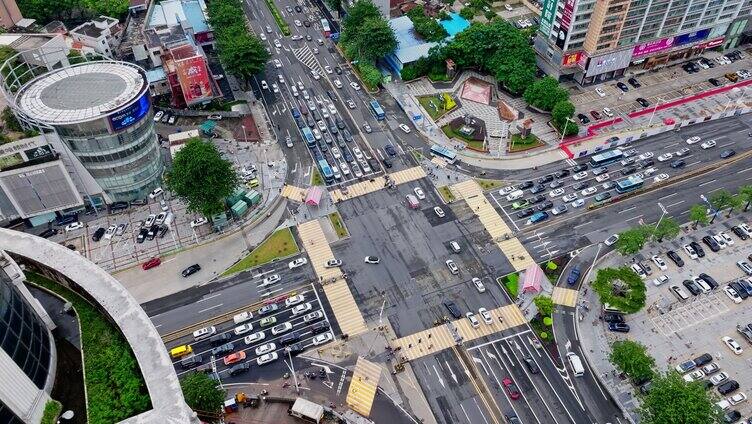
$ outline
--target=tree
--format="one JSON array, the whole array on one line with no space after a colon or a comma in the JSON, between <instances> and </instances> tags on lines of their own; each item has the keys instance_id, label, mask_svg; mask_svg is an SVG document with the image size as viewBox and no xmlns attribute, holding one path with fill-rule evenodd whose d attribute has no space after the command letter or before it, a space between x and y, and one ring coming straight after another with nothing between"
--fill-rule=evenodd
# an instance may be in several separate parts
<instances>
[{"instance_id":1,"label":"tree","mask_svg":"<svg viewBox=\"0 0 752 424\"><path fill-rule=\"evenodd\" d=\"M22 128L20 124L13 113L10 107L5 107L0 115L0 119L2 120L4 128L9 131L17 132L21 132Z\"/></svg>"},{"instance_id":2,"label":"tree","mask_svg":"<svg viewBox=\"0 0 752 424\"><path fill-rule=\"evenodd\" d=\"M597 273L596 278L592 285L594 291L597 293L602 304L608 304L628 314L634 313L644 307L646 298L645 293L646 290L644 281L629 267L623 267L619 268L606 268L600 269Z\"/></svg>"},{"instance_id":3,"label":"tree","mask_svg":"<svg viewBox=\"0 0 752 424\"><path fill-rule=\"evenodd\" d=\"M702 224L704 225L708 224L709 220L707 214L706 206L703 204L696 204L691 206L689 210L689 216L690 220L694 221L693 225L693 229L697 228L698 224Z\"/></svg>"},{"instance_id":4,"label":"tree","mask_svg":"<svg viewBox=\"0 0 752 424\"><path fill-rule=\"evenodd\" d=\"M711 220L711 224L714 220L716 215L723 209L730 208L729 212L729 216L734 207L738 207L740 203L728 190L721 190L714 193L709 199L710 204L716 211Z\"/></svg>"},{"instance_id":5,"label":"tree","mask_svg":"<svg viewBox=\"0 0 752 424\"><path fill-rule=\"evenodd\" d=\"M551 316L553 311L553 307L554 305L551 297L543 295L539 295L534 298L534 302L539 312L543 316Z\"/></svg>"},{"instance_id":6,"label":"tree","mask_svg":"<svg viewBox=\"0 0 752 424\"><path fill-rule=\"evenodd\" d=\"M360 27L360 32L353 41L352 45L357 53L358 60L362 60L375 61L385 56L393 51L397 48L397 41L393 29L389 26L388 22L379 16L379 17L370 18L366 19Z\"/></svg>"},{"instance_id":7,"label":"tree","mask_svg":"<svg viewBox=\"0 0 752 424\"><path fill-rule=\"evenodd\" d=\"M475 10L471 7L463 7L460 11L460 16L467 20L472 20L475 14Z\"/></svg>"},{"instance_id":8,"label":"tree","mask_svg":"<svg viewBox=\"0 0 752 424\"><path fill-rule=\"evenodd\" d=\"M366 19L373 18L378 18L381 16L379 10L371 0L357 0L348 8L347 13L342 21L342 27L340 40L345 43L349 43L357 38L359 30Z\"/></svg>"},{"instance_id":9,"label":"tree","mask_svg":"<svg viewBox=\"0 0 752 424\"><path fill-rule=\"evenodd\" d=\"M438 15L439 20L443 21L450 20L451 20L451 16L446 12L447 11L441 10Z\"/></svg>"},{"instance_id":10,"label":"tree","mask_svg":"<svg viewBox=\"0 0 752 424\"><path fill-rule=\"evenodd\" d=\"M220 388L219 383L211 378L206 373L200 372L192 372L180 380L181 388L186 402L202 419L215 421L221 412L226 395L226 391Z\"/></svg>"},{"instance_id":11,"label":"tree","mask_svg":"<svg viewBox=\"0 0 752 424\"><path fill-rule=\"evenodd\" d=\"M611 347L610 361L622 372L629 376L635 384L641 384L652 379L654 375L655 361L652 357L647 354L647 348L640 343L628 340L614 342Z\"/></svg>"},{"instance_id":12,"label":"tree","mask_svg":"<svg viewBox=\"0 0 752 424\"><path fill-rule=\"evenodd\" d=\"M329 8L335 11L339 11L341 8L341 0L325 0L325 2Z\"/></svg>"},{"instance_id":13,"label":"tree","mask_svg":"<svg viewBox=\"0 0 752 424\"><path fill-rule=\"evenodd\" d=\"M673 239L679 234L681 229L679 224L672 217L666 217L661 220L652 232L653 237L654 237L660 242L664 239Z\"/></svg>"},{"instance_id":14,"label":"tree","mask_svg":"<svg viewBox=\"0 0 752 424\"><path fill-rule=\"evenodd\" d=\"M720 415L713 402L708 391L706 391L704 381L687 382L676 372L670 371L665 374L656 376L652 381L649 392L641 397L641 404L638 410L641 424L668 424L681 423L704 424L709 423L714 424L720 422Z\"/></svg>"},{"instance_id":15,"label":"tree","mask_svg":"<svg viewBox=\"0 0 752 424\"><path fill-rule=\"evenodd\" d=\"M551 111L558 102L568 100L568 92L560 86L558 82L555 78L547 76L535 82L526 89L524 93L524 98L527 103L545 111Z\"/></svg>"},{"instance_id":16,"label":"tree","mask_svg":"<svg viewBox=\"0 0 752 424\"><path fill-rule=\"evenodd\" d=\"M577 123L571 120L572 116L574 115L575 109L574 105L567 100L557 102L552 111L552 123L557 130L564 133L565 136L577 134L579 129Z\"/></svg>"},{"instance_id":17,"label":"tree","mask_svg":"<svg viewBox=\"0 0 752 424\"><path fill-rule=\"evenodd\" d=\"M188 210L210 216L224 211L224 199L231 195L237 184L237 176L230 163L221 157L216 147L212 143L196 138L188 140L185 146L174 157L172 168L166 177L167 187L188 204Z\"/></svg>"},{"instance_id":18,"label":"tree","mask_svg":"<svg viewBox=\"0 0 752 424\"><path fill-rule=\"evenodd\" d=\"M752 204L752 185L744 185L739 187L737 195L741 201L745 204L743 211L746 212L749 208L751 202Z\"/></svg>"},{"instance_id":19,"label":"tree","mask_svg":"<svg viewBox=\"0 0 752 424\"><path fill-rule=\"evenodd\" d=\"M418 5L410 10L407 15L413 23L415 32L422 37L425 41L434 42L441 41L449 35L444 28L435 20L426 16L424 7L422 5Z\"/></svg>"},{"instance_id":20,"label":"tree","mask_svg":"<svg viewBox=\"0 0 752 424\"><path fill-rule=\"evenodd\" d=\"M228 72L240 78L248 79L262 70L270 57L270 53L266 50L257 37L248 35L247 33L233 31L234 34L225 34L223 30L222 35L217 41L218 54L220 59L225 66Z\"/></svg>"},{"instance_id":21,"label":"tree","mask_svg":"<svg viewBox=\"0 0 752 424\"><path fill-rule=\"evenodd\" d=\"M624 232L620 233L615 247L621 254L625 255L637 253L645 244L651 232L650 229L644 226L641 226L626 230Z\"/></svg>"},{"instance_id":22,"label":"tree","mask_svg":"<svg viewBox=\"0 0 752 424\"><path fill-rule=\"evenodd\" d=\"M372 89L378 86L381 81L382 76L380 71L370 62L361 61L357 65L359 72L363 82L368 88Z\"/></svg>"}]
</instances>

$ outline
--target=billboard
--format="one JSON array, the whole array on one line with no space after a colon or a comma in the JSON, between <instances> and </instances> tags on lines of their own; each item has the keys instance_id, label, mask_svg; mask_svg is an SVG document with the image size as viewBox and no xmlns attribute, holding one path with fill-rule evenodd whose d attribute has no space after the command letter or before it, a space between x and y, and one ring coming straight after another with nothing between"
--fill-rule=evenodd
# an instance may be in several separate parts
<instances>
[{"instance_id":1,"label":"billboard","mask_svg":"<svg viewBox=\"0 0 752 424\"><path fill-rule=\"evenodd\" d=\"M674 45L675 41L675 37L669 37L664 39L652 41L636 45L633 49L632 56L635 57L654 53L662 51L670 48Z\"/></svg>"},{"instance_id":2,"label":"billboard","mask_svg":"<svg viewBox=\"0 0 752 424\"><path fill-rule=\"evenodd\" d=\"M710 33L710 29L706 29L698 31L681 35L675 38L674 46L678 46L688 44L703 40L708 37Z\"/></svg>"},{"instance_id":3,"label":"billboard","mask_svg":"<svg viewBox=\"0 0 752 424\"><path fill-rule=\"evenodd\" d=\"M210 100L213 96L211 81L211 76L208 71L205 60L202 56L196 56L175 62L179 83L181 87L186 104L190 105L201 102Z\"/></svg>"},{"instance_id":4,"label":"billboard","mask_svg":"<svg viewBox=\"0 0 752 424\"><path fill-rule=\"evenodd\" d=\"M723 44L725 37L721 37L716 39L708 41L700 44L696 47L708 49L706 48L712 48L717 47Z\"/></svg>"},{"instance_id":5,"label":"billboard","mask_svg":"<svg viewBox=\"0 0 752 424\"><path fill-rule=\"evenodd\" d=\"M24 150L25 155L29 161L47 159L53 157L54 155L51 145L42 145L32 149Z\"/></svg>"},{"instance_id":6,"label":"billboard","mask_svg":"<svg viewBox=\"0 0 752 424\"><path fill-rule=\"evenodd\" d=\"M553 23L555 18L556 10L558 4L558 0L544 0L543 6L541 12L541 16L540 20L539 31L544 34L547 39L550 36Z\"/></svg>"},{"instance_id":7,"label":"billboard","mask_svg":"<svg viewBox=\"0 0 752 424\"><path fill-rule=\"evenodd\" d=\"M569 30L572 21L576 0L566 0L563 11L562 17L560 21L560 27L567 31Z\"/></svg>"},{"instance_id":8,"label":"billboard","mask_svg":"<svg viewBox=\"0 0 752 424\"><path fill-rule=\"evenodd\" d=\"M46 213L83 205L83 201L64 166L62 161L58 160L38 165L2 172L0 172L0 187L23 219Z\"/></svg>"},{"instance_id":9,"label":"billboard","mask_svg":"<svg viewBox=\"0 0 752 424\"><path fill-rule=\"evenodd\" d=\"M127 107L119 111L114 113L109 116L109 121L113 131L118 131L124 129L137 122L143 117L149 113L150 106L149 94L147 90L140 99Z\"/></svg>"},{"instance_id":10,"label":"billboard","mask_svg":"<svg viewBox=\"0 0 752 424\"><path fill-rule=\"evenodd\" d=\"M632 55L632 51L628 49L610 53L596 57L592 57L588 63L586 75L588 77L626 68L629 66Z\"/></svg>"},{"instance_id":11,"label":"billboard","mask_svg":"<svg viewBox=\"0 0 752 424\"><path fill-rule=\"evenodd\" d=\"M569 53L563 55L562 60L562 67L571 67L584 64L587 58L587 56L584 51L577 51L579 52Z\"/></svg>"}]
</instances>

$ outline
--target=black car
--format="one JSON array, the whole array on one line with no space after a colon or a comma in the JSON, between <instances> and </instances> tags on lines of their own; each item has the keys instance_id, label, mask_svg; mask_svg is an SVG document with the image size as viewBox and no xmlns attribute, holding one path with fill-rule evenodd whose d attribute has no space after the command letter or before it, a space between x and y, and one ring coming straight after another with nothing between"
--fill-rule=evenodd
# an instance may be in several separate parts
<instances>
[{"instance_id":1,"label":"black car","mask_svg":"<svg viewBox=\"0 0 752 424\"><path fill-rule=\"evenodd\" d=\"M538 179L537 182L539 184L545 184L550 182L554 180L554 176L549 174L550 175L546 175Z\"/></svg>"},{"instance_id":2,"label":"black car","mask_svg":"<svg viewBox=\"0 0 752 424\"><path fill-rule=\"evenodd\" d=\"M588 187L589 187L590 183L587 181L580 181L572 186L573 190L582 190Z\"/></svg>"},{"instance_id":3,"label":"black car","mask_svg":"<svg viewBox=\"0 0 752 424\"><path fill-rule=\"evenodd\" d=\"M717 390L721 395L725 395L730 393L738 389L739 389L739 383L734 380L730 380L718 386Z\"/></svg>"},{"instance_id":4,"label":"black car","mask_svg":"<svg viewBox=\"0 0 752 424\"><path fill-rule=\"evenodd\" d=\"M634 167L626 167L621 170L621 174L624 176L626 176L636 172L638 168Z\"/></svg>"},{"instance_id":5,"label":"black car","mask_svg":"<svg viewBox=\"0 0 752 424\"><path fill-rule=\"evenodd\" d=\"M594 197L594 201L597 202L602 202L611 198L611 193L609 192L603 192L598 194Z\"/></svg>"},{"instance_id":6,"label":"black car","mask_svg":"<svg viewBox=\"0 0 752 424\"><path fill-rule=\"evenodd\" d=\"M701 258L705 256L705 254L704 250L700 244L695 241L693 241L688 244L694 249L697 256Z\"/></svg>"},{"instance_id":7,"label":"black car","mask_svg":"<svg viewBox=\"0 0 752 424\"><path fill-rule=\"evenodd\" d=\"M389 158L384 158L382 161L382 162L387 169L391 169L393 165L392 164L391 160L387 159Z\"/></svg>"},{"instance_id":8,"label":"black car","mask_svg":"<svg viewBox=\"0 0 752 424\"><path fill-rule=\"evenodd\" d=\"M297 332L293 332L286 335L285 335L279 339L279 343L283 346L292 345L290 344L296 343L300 341L300 336Z\"/></svg>"},{"instance_id":9,"label":"black car","mask_svg":"<svg viewBox=\"0 0 752 424\"><path fill-rule=\"evenodd\" d=\"M637 88L641 87L641 85L635 78L629 78L627 82L635 88Z\"/></svg>"},{"instance_id":10,"label":"black car","mask_svg":"<svg viewBox=\"0 0 752 424\"><path fill-rule=\"evenodd\" d=\"M101 227L94 232L92 236L92 240L96 242L100 241L103 236L105 232L105 229Z\"/></svg>"},{"instance_id":11,"label":"black car","mask_svg":"<svg viewBox=\"0 0 752 424\"><path fill-rule=\"evenodd\" d=\"M720 247L716 240L712 237L710 236L706 236L702 238L703 243L705 244L709 247L711 251L716 252L720 251Z\"/></svg>"},{"instance_id":12,"label":"black car","mask_svg":"<svg viewBox=\"0 0 752 424\"><path fill-rule=\"evenodd\" d=\"M194 355L181 359L180 364L182 368L188 369L196 367L202 363L202 359L201 355Z\"/></svg>"},{"instance_id":13,"label":"black car","mask_svg":"<svg viewBox=\"0 0 752 424\"><path fill-rule=\"evenodd\" d=\"M684 262L683 260L676 252L672 251L668 251L667 254L668 258L672 260L675 264L678 267L682 267L684 266Z\"/></svg>"},{"instance_id":14,"label":"black car","mask_svg":"<svg viewBox=\"0 0 752 424\"><path fill-rule=\"evenodd\" d=\"M741 419L741 414L738 410L733 410L728 412L723 415L723 422L729 424L734 423Z\"/></svg>"},{"instance_id":15,"label":"black car","mask_svg":"<svg viewBox=\"0 0 752 424\"><path fill-rule=\"evenodd\" d=\"M603 318L605 322L612 323L623 323L624 321L623 315L616 313L605 313Z\"/></svg>"},{"instance_id":16,"label":"black car","mask_svg":"<svg viewBox=\"0 0 752 424\"><path fill-rule=\"evenodd\" d=\"M396 156L397 153L394 147L390 144L389 144L384 147L385 152L390 156Z\"/></svg>"},{"instance_id":17,"label":"black car","mask_svg":"<svg viewBox=\"0 0 752 424\"><path fill-rule=\"evenodd\" d=\"M571 173L570 172L568 169L564 169L556 172L554 175L557 178L562 178L567 176Z\"/></svg>"},{"instance_id":18,"label":"black car","mask_svg":"<svg viewBox=\"0 0 752 424\"><path fill-rule=\"evenodd\" d=\"M40 233L39 236L43 238L48 238L53 236L59 233L59 230L58 230L54 228L48 228Z\"/></svg>"},{"instance_id":19,"label":"black car","mask_svg":"<svg viewBox=\"0 0 752 424\"><path fill-rule=\"evenodd\" d=\"M616 85L621 91L625 92L625 93L629 91L629 89L627 85L622 82L617 82Z\"/></svg>"},{"instance_id":20,"label":"black car","mask_svg":"<svg viewBox=\"0 0 752 424\"><path fill-rule=\"evenodd\" d=\"M694 364L697 368L701 367L711 362L714 358L709 353L705 353L693 359Z\"/></svg>"},{"instance_id":21,"label":"black car","mask_svg":"<svg viewBox=\"0 0 752 424\"><path fill-rule=\"evenodd\" d=\"M530 189L530 193L532 194L536 194L546 190L546 187L542 184L536 184Z\"/></svg>"},{"instance_id":22,"label":"black car","mask_svg":"<svg viewBox=\"0 0 752 424\"><path fill-rule=\"evenodd\" d=\"M164 225L160 225L159 228L158 232L158 236L159 238L163 238L165 236L169 229L168 226Z\"/></svg>"},{"instance_id":23,"label":"black car","mask_svg":"<svg viewBox=\"0 0 752 424\"><path fill-rule=\"evenodd\" d=\"M531 374L538 374L539 372L539 368L534 360L529 356L524 356L523 360L528 370Z\"/></svg>"},{"instance_id":24,"label":"black car","mask_svg":"<svg viewBox=\"0 0 752 424\"><path fill-rule=\"evenodd\" d=\"M608 171L608 167L604 166L602 167L593 169L592 172L593 175L596 176L606 173Z\"/></svg>"},{"instance_id":25,"label":"black car","mask_svg":"<svg viewBox=\"0 0 752 424\"><path fill-rule=\"evenodd\" d=\"M708 78L708 82L712 85L716 87L721 86L722 84L718 79L714 78L710 78L709 80Z\"/></svg>"},{"instance_id":26,"label":"black car","mask_svg":"<svg viewBox=\"0 0 752 424\"><path fill-rule=\"evenodd\" d=\"M127 209L129 207L129 203L127 202L122 201L120 202L115 202L110 205L109 204L109 209L110 213L112 213L123 210Z\"/></svg>"},{"instance_id":27,"label":"black car","mask_svg":"<svg viewBox=\"0 0 752 424\"><path fill-rule=\"evenodd\" d=\"M590 119L585 115L581 113L580 113L576 115L578 116L577 117L582 124L588 124L590 121Z\"/></svg>"},{"instance_id":28,"label":"black car","mask_svg":"<svg viewBox=\"0 0 752 424\"><path fill-rule=\"evenodd\" d=\"M553 207L553 202L549 200L547 200L535 207L536 211L542 211L547 210Z\"/></svg>"},{"instance_id":29,"label":"black car","mask_svg":"<svg viewBox=\"0 0 752 424\"><path fill-rule=\"evenodd\" d=\"M232 343L227 343L212 349L211 354L216 357L217 356L223 355L232 352L234 349L234 344Z\"/></svg>"},{"instance_id":30,"label":"black car","mask_svg":"<svg viewBox=\"0 0 752 424\"><path fill-rule=\"evenodd\" d=\"M447 300L443 302L444 305L452 316L457 319L462 318L462 314L460 310L454 302L450 300Z\"/></svg>"},{"instance_id":31,"label":"black car","mask_svg":"<svg viewBox=\"0 0 752 424\"><path fill-rule=\"evenodd\" d=\"M297 13L302 13L302 7L298 5L299 6L295 6L294 8Z\"/></svg>"},{"instance_id":32,"label":"black car","mask_svg":"<svg viewBox=\"0 0 752 424\"><path fill-rule=\"evenodd\" d=\"M335 66L334 71L339 75L343 74L342 73L342 69L339 66Z\"/></svg>"},{"instance_id":33,"label":"black car","mask_svg":"<svg viewBox=\"0 0 752 424\"><path fill-rule=\"evenodd\" d=\"M534 209L532 208L527 208L517 212L516 216L518 219L522 219L530 216L534 213Z\"/></svg>"},{"instance_id":34,"label":"black car","mask_svg":"<svg viewBox=\"0 0 752 424\"><path fill-rule=\"evenodd\" d=\"M534 186L536 184L532 181L525 181L519 185L518 189L523 190L528 189Z\"/></svg>"},{"instance_id":35,"label":"black car","mask_svg":"<svg viewBox=\"0 0 752 424\"><path fill-rule=\"evenodd\" d=\"M337 128L341 129L345 129L346 126L344 121L338 116L335 119L335 121Z\"/></svg>"},{"instance_id":36,"label":"black car","mask_svg":"<svg viewBox=\"0 0 752 424\"><path fill-rule=\"evenodd\" d=\"M181 273L184 278L186 278L201 270L201 266L197 264L193 264L185 269Z\"/></svg>"},{"instance_id":37,"label":"black car","mask_svg":"<svg viewBox=\"0 0 752 424\"><path fill-rule=\"evenodd\" d=\"M644 107L647 107L651 104L646 99L639 97L636 100L640 105Z\"/></svg>"},{"instance_id":38,"label":"black car","mask_svg":"<svg viewBox=\"0 0 752 424\"><path fill-rule=\"evenodd\" d=\"M672 161L670 164L671 167L675 169L683 168L686 164L686 163L684 160L680 159L678 160Z\"/></svg>"},{"instance_id":39,"label":"black car","mask_svg":"<svg viewBox=\"0 0 752 424\"><path fill-rule=\"evenodd\" d=\"M325 153L328 151L328 147L326 143L322 142L320 142L318 143L320 151L324 153Z\"/></svg>"},{"instance_id":40,"label":"black car","mask_svg":"<svg viewBox=\"0 0 752 424\"><path fill-rule=\"evenodd\" d=\"M684 280L682 284L687 288L692 295L696 296L700 294L701 290L694 281L690 280Z\"/></svg>"},{"instance_id":41,"label":"black car","mask_svg":"<svg viewBox=\"0 0 752 424\"><path fill-rule=\"evenodd\" d=\"M302 343L295 343L286 348L286 351L290 351L288 352L293 356L303 352L305 349L305 345Z\"/></svg>"},{"instance_id":42,"label":"black car","mask_svg":"<svg viewBox=\"0 0 752 424\"><path fill-rule=\"evenodd\" d=\"M147 238L148 240L152 240L155 238L159 231L159 225L157 224L153 224L148 230L147 234Z\"/></svg>"},{"instance_id":43,"label":"black car","mask_svg":"<svg viewBox=\"0 0 752 424\"><path fill-rule=\"evenodd\" d=\"M625 323L615 323L613 322L608 324L608 328L610 331L617 332L627 333L630 329L629 325Z\"/></svg>"},{"instance_id":44,"label":"black car","mask_svg":"<svg viewBox=\"0 0 752 424\"><path fill-rule=\"evenodd\" d=\"M729 158L735 155L736 154L735 150L731 149L726 149L721 152L720 157L723 159Z\"/></svg>"},{"instance_id":45,"label":"black car","mask_svg":"<svg viewBox=\"0 0 752 424\"><path fill-rule=\"evenodd\" d=\"M572 168L572 172L580 172L588 169L588 164L586 163L582 163L584 164L579 164L575 166Z\"/></svg>"},{"instance_id":46,"label":"black car","mask_svg":"<svg viewBox=\"0 0 752 424\"><path fill-rule=\"evenodd\" d=\"M219 346L228 343L232 338L232 334L230 333L221 333L210 337L209 341L212 347L213 346Z\"/></svg>"},{"instance_id":47,"label":"black car","mask_svg":"<svg viewBox=\"0 0 752 424\"><path fill-rule=\"evenodd\" d=\"M719 285L717 281L706 273L701 273L697 276L706 282L711 288L712 289L716 289Z\"/></svg>"},{"instance_id":48,"label":"black car","mask_svg":"<svg viewBox=\"0 0 752 424\"><path fill-rule=\"evenodd\" d=\"M742 228L738 226L734 226L733 228L732 226L732 230L736 236L740 238L741 240L745 240L749 239L747 234Z\"/></svg>"},{"instance_id":49,"label":"black car","mask_svg":"<svg viewBox=\"0 0 752 424\"><path fill-rule=\"evenodd\" d=\"M251 366L250 362L244 362L246 363L239 364L234 366L229 369L229 373L231 376L235 376L241 374L242 374L250 370Z\"/></svg>"},{"instance_id":50,"label":"black car","mask_svg":"<svg viewBox=\"0 0 752 424\"><path fill-rule=\"evenodd\" d=\"M353 138L351 134L348 129L344 129L343 131L342 129L342 135L346 142L348 142L348 143L353 141Z\"/></svg>"},{"instance_id":51,"label":"black car","mask_svg":"<svg viewBox=\"0 0 752 424\"><path fill-rule=\"evenodd\" d=\"M144 228L141 228L137 236L137 243L143 243L146 238L148 234L148 229Z\"/></svg>"},{"instance_id":52,"label":"black car","mask_svg":"<svg viewBox=\"0 0 752 424\"><path fill-rule=\"evenodd\" d=\"M330 327L329 323L327 321L323 321L317 323L310 327L313 334L319 334L327 331L331 328Z\"/></svg>"},{"instance_id":53,"label":"black car","mask_svg":"<svg viewBox=\"0 0 752 424\"><path fill-rule=\"evenodd\" d=\"M372 170L377 171L379 170L378 160L377 160L373 158L370 158L366 160Z\"/></svg>"},{"instance_id":54,"label":"black car","mask_svg":"<svg viewBox=\"0 0 752 424\"><path fill-rule=\"evenodd\" d=\"M745 289L744 285L743 287L739 282L732 282L728 285L732 288L733 288L742 299L746 299L749 295Z\"/></svg>"},{"instance_id":55,"label":"black car","mask_svg":"<svg viewBox=\"0 0 752 424\"><path fill-rule=\"evenodd\" d=\"M78 216L74 214L72 215L64 215L56 218L56 225L62 226L78 221Z\"/></svg>"},{"instance_id":56,"label":"black car","mask_svg":"<svg viewBox=\"0 0 752 424\"><path fill-rule=\"evenodd\" d=\"M303 25L307 28L311 26L311 22L308 20L304 20L303 23Z\"/></svg>"},{"instance_id":57,"label":"black car","mask_svg":"<svg viewBox=\"0 0 752 424\"><path fill-rule=\"evenodd\" d=\"M655 163L653 159L647 159L637 162L637 164L640 168L644 168L643 169L654 165Z\"/></svg>"},{"instance_id":58,"label":"black car","mask_svg":"<svg viewBox=\"0 0 752 424\"><path fill-rule=\"evenodd\" d=\"M344 159L348 162L352 162L353 161L353 157L352 156L348 150L342 150L342 154Z\"/></svg>"},{"instance_id":59,"label":"black car","mask_svg":"<svg viewBox=\"0 0 752 424\"><path fill-rule=\"evenodd\" d=\"M545 200L547 198L543 195L537 195L527 199L527 200L529 204L534 204L539 203Z\"/></svg>"}]
</instances>

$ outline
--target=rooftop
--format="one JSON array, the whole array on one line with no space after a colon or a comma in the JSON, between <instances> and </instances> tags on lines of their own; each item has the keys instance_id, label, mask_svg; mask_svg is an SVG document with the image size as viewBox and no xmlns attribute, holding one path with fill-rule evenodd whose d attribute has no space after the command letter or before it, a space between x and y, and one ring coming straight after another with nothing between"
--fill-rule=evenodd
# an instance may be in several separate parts
<instances>
[{"instance_id":1,"label":"rooftop","mask_svg":"<svg viewBox=\"0 0 752 424\"><path fill-rule=\"evenodd\" d=\"M165 0L160 3L155 5L148 21L148 27L159 26L179 26L182 22L186 22L189 26L193 28L194 33L206 32L210 30L204 12L206 8L205 4L203 0Z\"/></svg>"},{"instance_id":2,"label":"rooftop","mask_svg":"<svg viewBox=\"0 0 752 424\"><path fill-rule=\"evenodd\" d=\"M417 60L421 57L426 56L431 48L438 44L434 42L426 42L417 36L415 32L413 23L409 17L403 16L390 20L389 24L393 29L399 45L393 54L404 64L413 62Z\"/></svg>"}]
</instances>

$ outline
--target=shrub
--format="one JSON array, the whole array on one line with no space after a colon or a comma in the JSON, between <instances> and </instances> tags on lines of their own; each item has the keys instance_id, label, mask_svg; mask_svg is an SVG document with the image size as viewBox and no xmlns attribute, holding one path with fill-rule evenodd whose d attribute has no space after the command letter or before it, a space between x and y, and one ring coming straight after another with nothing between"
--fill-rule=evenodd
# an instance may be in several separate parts
<instances>
[{"instance_id":1,"label":"shrub","mask_svg":"<svg viewBox=\"0 0 752 424\"><path fill-rule=\"evenodd\" d=\"M551 327L553 323L552 317L546 316L543 320L544 325Z\"/></svg>"},{"instance_id":2,"label":"shrub","mask_svg":"<svg viewBox=\"0 0 752 424\"><path fill-rule=\"evenodd\" d=\"M632 270L628 267L622 267L620 268L608 268L600 269L593 284L593 288L599 296L601 303L610 305L628 314L638 312L645 304L646 297L645 295L646 289L644 281Z\"/></svg>"},{"instance_id":3,"label":"shrub","mask_svg":"<svg viewBox=\"0 0 752 424\"><path fill-rule=\"evenodd\" d=\"M403 67L401 71L401 78L406 81L409 81L417 78L420 76L417 69L414 65L410 64Z\"/></svg>"},{"instance_id":4,"label":"shrub","mask_svg":"<svg viewBox=\"0 0 752 424\"><path fill-rule=\"evenodd\" d=\"M471 20L474 16L475 15L475 11L473 8L469 7L465 7L460 10L460 16L467 20Z\"/></svg>"},{"instance_id":5,"label":"shrub","mask_svg":"<svg viewBox=\"0 0 752 424\"><path fill-rule=\"evenodd\" d=\"M441 21L451 20L451 17L447 12L442 10L442 11L439 12L438 17Z\"/></svg>"},{"instance_id":6,"label":"shrub","mask_svg":"<svg viewBox=\"0 0 752 424\"><path fill-rule=\"evenodd\" d=\"M494 19L497 15L496 14L493 10L486 11L484 15L486 19L490 21L490 20Z\"/></svg>"},{"instance_id":7,"label":"shrub","mask_svg":"<svg viewBox=\"0 0 752 424\"><path fill-rule=\"evenodd\" d=\"M357 65L361 77L364 84L370 89L374 89L378 86L381 81L381 73L372 63L361 61Z\"/></svg>"}]
</instances>

